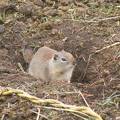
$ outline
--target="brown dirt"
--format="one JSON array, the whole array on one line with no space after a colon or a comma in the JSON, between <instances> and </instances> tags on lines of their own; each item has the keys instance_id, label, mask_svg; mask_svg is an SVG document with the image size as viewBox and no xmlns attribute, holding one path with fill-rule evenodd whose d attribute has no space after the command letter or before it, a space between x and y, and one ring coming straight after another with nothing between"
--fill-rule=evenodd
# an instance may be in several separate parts
<instances>
[{"instance_id":1,"label":"brown dirt","mask_svg":"<svg viewBox=\"0 0 120 120\"><path fill-rule=\"evenodd\" d=\"M102 0L92 1L92 2L88 0L79 2L79 0L63 0L59 1L43 0L25 0L24 2L21 0L1 0L0 5L0 73L0 86L7 87L18 88L23 90L31 94L41 98L52 98L57 99L67 104L80 105L85 105L85 104L81 96L79 95L79 91L81 91L91 108L95 110L99 114L106 120L120 120L120 102L119 97L115 97L109 101L107 101L110 95L114 94L120 96L120 45L115 46L104 50L94 55L89 59L90 55L97 50L115 43L116 42L120 42L120 26L119 22L120 18L116 19L99 21L101 19L120 15L119 3L120 1L116 0L113 2L110 0ZM55 81L47 84L40 80L37 80L32 77L21 72L21 71L18 65L19 62L26 71L28 66L23 57L21 52L24 46L35 50L44 45L48 46L54 49L60 50L64 49L69 52L73 54L77 60L77 64L70 84L62 82ZM0 118L4 117L3 120L36 120L36 114L32 112L37 110L37 106L24 99L11 95L13 96L0 96ZM55 120L78 120L78 118L74 116L67 113L41 109L41 114L45 115L48 119ZM40 117L40 120L42 120L46 118ZM66 92L73 92L69 94ZM77 91L78 93L72 93Z\"/></svg>"}]
</instances>

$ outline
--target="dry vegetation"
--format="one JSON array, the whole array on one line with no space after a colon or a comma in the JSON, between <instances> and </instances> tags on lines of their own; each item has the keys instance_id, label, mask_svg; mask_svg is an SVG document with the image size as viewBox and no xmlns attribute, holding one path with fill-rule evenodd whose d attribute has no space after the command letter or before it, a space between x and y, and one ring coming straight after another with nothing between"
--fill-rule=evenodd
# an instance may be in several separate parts
<instances>
[{"instance_id":1,"label":"dry vegetation","mask_svg":"<svg viewBox=\"0 0 120 120\"><path fill-rule=\"evenodd\" d=\"M56 99L66 104L77 105L82 106L87 104L97 113L102 116L103 120L120 120L120 33L120 1L118 0L49 0L0 0L0 86L5 87L10 87L16 89L20 89L25 91L32 95L34 95L43 99L48 98ZM49 84L43 83L45 81L37 80L28 75L24 73L22 69L27 70L28 65L24 59L22 53L23 47L32 49L35 51L44 44L52 48L59 50L64 49L69 52L70 52L75 56L77 60L77 64L70 84L62 82L54 81ZM1 120L47 120L74 120L83 119L67 112L45 109L47 108L39 108L39 106L17 96L13 94L8 96L0 96L0 116ZM38 118L38 113L41 115Z\"/></svg>"}]
</instances>

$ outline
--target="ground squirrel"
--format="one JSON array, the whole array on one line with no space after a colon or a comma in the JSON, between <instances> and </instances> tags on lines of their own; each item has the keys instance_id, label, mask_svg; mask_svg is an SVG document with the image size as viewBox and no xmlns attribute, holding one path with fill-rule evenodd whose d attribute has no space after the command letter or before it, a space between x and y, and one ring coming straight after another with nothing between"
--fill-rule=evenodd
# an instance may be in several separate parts
<instances>
[{"instance_id":1,"label":"ground squirrel","mask_svg":"<svg viewBox=\"0 0 120 120\"><path fill-rule=\"evenodd\" d=\"M67 52L63 50L61 51L57 51L48 47L44 46L44 47L39 48L37 52L34 55L29 65L29 69L28 70L29 74L35 77L35 78L39 78L43 80L65 80L69 82L70 82L71 77L73 72L73 70L75 66L75 59L72 54Z\"/></svg>"}]
</instances>

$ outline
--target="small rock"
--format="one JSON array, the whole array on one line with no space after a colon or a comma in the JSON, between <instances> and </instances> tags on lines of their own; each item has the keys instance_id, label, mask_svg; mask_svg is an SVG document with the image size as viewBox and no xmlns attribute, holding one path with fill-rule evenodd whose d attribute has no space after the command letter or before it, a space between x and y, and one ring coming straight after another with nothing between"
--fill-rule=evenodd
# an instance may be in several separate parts
<instances>
[{"instance_id":1,"label":"small rock","mask_svg":"<svg viewBox=\"0 0 120 120\"><path fill-rule=\"evenodd\" d=\"M68 40L68 37L65 37L65 38L61 40L64 42Z\"/></svg>"},{"instance_id":2,"label":"small rock","mask_svg":"<svg viewBox=\"0 0 120 120\"><path fill-rule=\"evenodd\" d=\"M13 30L15 33L19 33L23 31L26 31L27 26L25 26L27 25L22 22L16 21L14 25L13 26Z\"/></svg>"},{"instance_id":3,"label":"small rock","mask_svg":"<svg viewBox=\"0 0 120 120\"><path fill-rule=\"evenodd\" d=\"M106 77L110 74L110 71L105 69L103 72L103 76Z\"/></svg>"},{"instance_id":4,"label":"small rock","mask_svg":"<svg viewBox=\"0 0 120 120\"><path fill-rule=\"evenodd\" d=\"M54 35L58 33L58 30L56 29L52 29L52 32L50 32Z\"/></svg>"},{"instance_id":5,"label":"small rock","mask_svg":"<svg viewBox=\"0 0 120 120\"><path fill-rule=\"evenodd\" d=\"M51 30L53 26L53 23L51 22L46 22L44 23L43 23L38 27L42 30Z\"/></svg>"},{"instance_id":6,"label":"small rock","mask_svg":"<svg viewBox=\"0 0 120 120\"><path fill-rule=\"evenodd\" d=\"M17 11L27 16L29 16L33 14L34 12L33 5L31 4L24 4L20 5L18 8L17 6Z\"/></svg>"},{"instance_id":7,"label":"small rock","mask_svg":"<svg viewBox=\"0 0 120 120\"><path fill-rule=\"evenodd\" d=\"M8 54L8 50L3 48L4 49L0 49L0 57L3 56L7 56Z\"/></svg>"},{"instance_id":8,"label":"small rock","mask_svg":"<svg viewBox=\"0 0 120 120\"><path fill-rule=\"evenodd\" d=\"M47 11L44 13L48 16L53 16L53 17L58 15L58 11L55 9L51 9Z\"/></svg>"},{"instance_id":9,"label":"small rock","mask_svg":"<svg viewBox=\"0 0 120 120\"><path fill-rule=\"evenodd\" d=\"M63 6L66 6L73 2L73 0L62 0L60 1Z\"/></svg>"},{"instance_id":10,"label":"small rock","mask_svg":"<svg viewBox=\"0 0 120 120\"><path fill-rule=\"evenodd\" d=\"M5 30L5 26L4 25L0 25L0 33L3 33Z\"/></svg>"},{"instance_id":11,"label":"small rock","mask_svg":"<svg viewBox=\"0 0 120 120\"><path fill-rule=\"evenodd\" d=\"M34 3L35 4L41 7L45 6L44 5L44 2L41 0L35 0Z\"/></svg>"}]
</instances>

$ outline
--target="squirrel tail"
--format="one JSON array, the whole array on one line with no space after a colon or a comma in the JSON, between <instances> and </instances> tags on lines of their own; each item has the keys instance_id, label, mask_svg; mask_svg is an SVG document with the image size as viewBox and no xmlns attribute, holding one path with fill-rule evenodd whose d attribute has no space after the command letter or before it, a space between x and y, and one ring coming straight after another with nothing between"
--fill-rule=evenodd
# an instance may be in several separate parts
<instances>
[{"instance_id":1,"label":"squirrel tail","mask_svg":"<svg viewBox=\"0 0 120 120\"><path fill-rule=\"evenodd\" d=\"M22 50L22 54L25 61L25 62L29 64L32 59L33 55L34 54L32 49L30 48L23 48Z\"/></svg>"}]
</instances>

